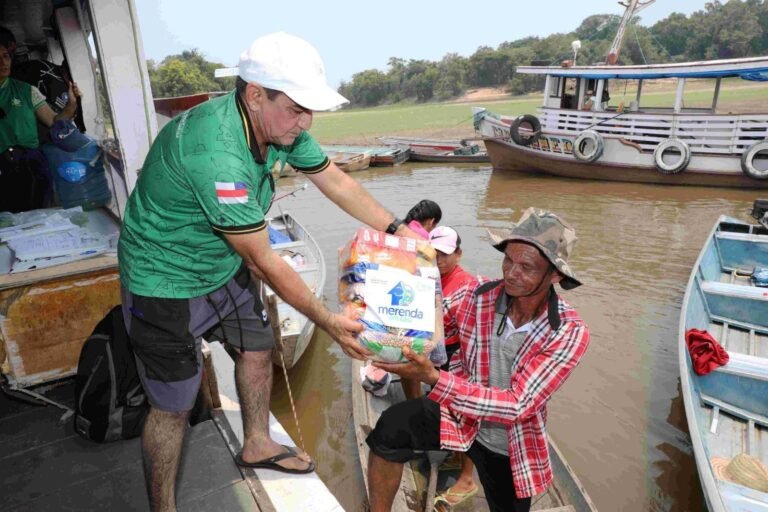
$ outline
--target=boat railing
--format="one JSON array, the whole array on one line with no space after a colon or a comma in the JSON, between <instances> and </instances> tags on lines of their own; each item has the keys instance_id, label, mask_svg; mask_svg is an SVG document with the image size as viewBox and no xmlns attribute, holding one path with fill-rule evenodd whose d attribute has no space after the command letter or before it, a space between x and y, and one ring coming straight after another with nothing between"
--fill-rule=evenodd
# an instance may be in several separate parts
<instances>
[{"instance_id":1,"label":"boat railing","mask_svg":"<svg viewBox=\"0 0 768 512\"><path fill-rule=\"evenodd\" d=\"M672 137L680 139L687 143L694 154L741 154L756 142L768 138L768 114L758 115L724 115L680 114L676 115L630 112L597 112L541 108L539 114L543 129L548 132L564 135L576 135L585 130L594 130L606 136L618 137L637 144L645 151L653 151L660 142Z\"/></svg>"}]
</instances>

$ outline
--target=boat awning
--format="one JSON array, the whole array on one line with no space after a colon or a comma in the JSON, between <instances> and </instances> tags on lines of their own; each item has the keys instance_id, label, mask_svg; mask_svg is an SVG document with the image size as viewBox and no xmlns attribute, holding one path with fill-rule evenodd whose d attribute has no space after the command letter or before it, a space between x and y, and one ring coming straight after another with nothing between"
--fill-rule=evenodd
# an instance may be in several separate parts
<instances>
[{"instance_id":1,"label":"boat awning","mask_svg":"<svg viewBox=\"0 0 768 512\"><path fill-rule=\"evenodd\" d=\"M768 81L768 57L750 58L685 63L636 66L584 66L568 67L546 66L520 66L515 69L518 73L556 76L561 77L574 77L590 79L648 79L671 78L714 78L739 77L746 80L759 81Z\"/></svg>"}]
</instances>

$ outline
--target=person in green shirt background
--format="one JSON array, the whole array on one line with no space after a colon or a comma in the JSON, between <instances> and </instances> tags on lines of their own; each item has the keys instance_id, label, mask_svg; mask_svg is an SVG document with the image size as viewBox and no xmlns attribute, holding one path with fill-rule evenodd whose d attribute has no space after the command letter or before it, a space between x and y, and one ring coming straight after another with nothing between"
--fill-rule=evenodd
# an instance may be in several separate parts
<instances>
[{"instance_id":1,"label":"person in green shirt background","mask_svg":"<svg viewBox=\"0 0 768 512\"><path fill-rule=\"evenodd\" d=\"M418 237L360 186L328 159L308 131L315 111L331 110L348 101L327 85L323 63L317 51L303 39L280 32L259 37L240 57L236 90L191 109L167 123L152 145L127 206L118 249L124 318L136 355L138 371L152 406L142 436L145 475L152 510L175 510L175 484L183 437L201 379L200 338L222 340L235 349L235 376L242 411L244 444L235 461L241 466L266 468L291 473L309 473L315 468L308 455L283 447L270 438L268 426L272 370L273 332L259 298L257 280L264 280L280 297L330 334L347 356L362 359L368 355L354 336L363 328L356 320L328 310L299 276L270 246L265 218L275 194L270 170L276 162L287 163L306 175L329 199L355 218L375 229L403 236Z\"/></svg>"},{"instance_id":2,"label":"person in green shirt background","mask_svg":"<svg viewBox=\"0 0 768 512\"><path fill-rule=\"evenodd\" d=\"M49 128L57 120L74 118L77 107L77 102L80 92L75 83L70 83L67 103L60 113L56 114L46 102L44 95L35 87L27 83L11 78L12 61L16 43L12 33L7 29L0 27L0 211L19 212L49 206L52 190L47 161L38 149L39 143L37 121Z\"/></svg>"}]
</instances>

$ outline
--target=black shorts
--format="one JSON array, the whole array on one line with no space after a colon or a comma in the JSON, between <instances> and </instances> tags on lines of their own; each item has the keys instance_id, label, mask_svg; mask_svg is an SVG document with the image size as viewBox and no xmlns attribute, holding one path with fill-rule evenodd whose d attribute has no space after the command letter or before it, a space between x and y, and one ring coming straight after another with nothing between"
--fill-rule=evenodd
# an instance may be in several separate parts
<instances>
[{"instance_id":1,"label":"black shorts","mask_svg":"<svg viewBox=\"0 0 768 512\"><path fill-rule=\"evenodd\" d=\"M366 440L372 452L390 462L404 463L429 450L440 450L440 405L425 397L396 403L384 412ZM530 511L531 498L516 498L509 457L493 452L478 442L474 442L466 454L474 462L491 512L503 511L524 512Z\"/></svg>"},{"instance_id":2,"label":"black shorts","mask_svg":"<svg viewBox=\"0 0 768 512\"><path fill-rule=\"evenodd\" d=\"M250 272L243 266L227 284L205 296L188 299L155 298L136 295L122 287L122 308L127 330L136 356L138 372L152 406L165 411L177 412L190 410L194 405L202 374L201 342L203 337L210 341L225 341L235 348L245 351L265 351L274 349L274 334L259 296L258 283L252 279Z\"/></svg>"}]
</instances>

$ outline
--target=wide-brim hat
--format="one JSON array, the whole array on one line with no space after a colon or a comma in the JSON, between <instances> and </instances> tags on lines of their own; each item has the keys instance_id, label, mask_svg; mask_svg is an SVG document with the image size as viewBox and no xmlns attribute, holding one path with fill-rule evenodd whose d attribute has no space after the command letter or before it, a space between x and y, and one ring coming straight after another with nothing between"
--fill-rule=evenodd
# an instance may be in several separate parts
<instances>
[{"instance_id":1,"label":"wide-brim hat","mask_svg":"<svg viewBox=\"0 0 768 512\"><path fill-rule=\"evenodd\" d=\"M259 37L239 57L238 75L247 82L254 82L266 88L281 91L299 105L313 111L324 111L333 109L350 102L327 84L324 64L317 50L308 42L298 37L282 32L278 32Z\"/></svg>"},{"instance_id":2,"label":"wide-brim hat","mask_svg":"<svg viewBox=\"0 0 768 512\"><path fill-rule=\"evenodd\" d=\"M581 285L582 283L576 276L568 263L577 237L574 229L554 213L541 209L530 207L524 211L517 223L513 223L511 230L488 230L492 245L501 252L505 252L507 243L513 241L525 242L534 246L543 254L564 277L560 282L562 288L569 290Z\"/></svg>"},{"instance_id":3,"label":"wide-brim hat","mask_svg":"<svg viewBox=\"0 0 768 512\"><path fill-rule=\"evenodd\" d=\"M758 490L768 494L768 468L758 459L747 454L741 453L730 459L719 457L712 457L710 460L714 475L719 479L724 480Z\"/></svg>"}]
</instances>

